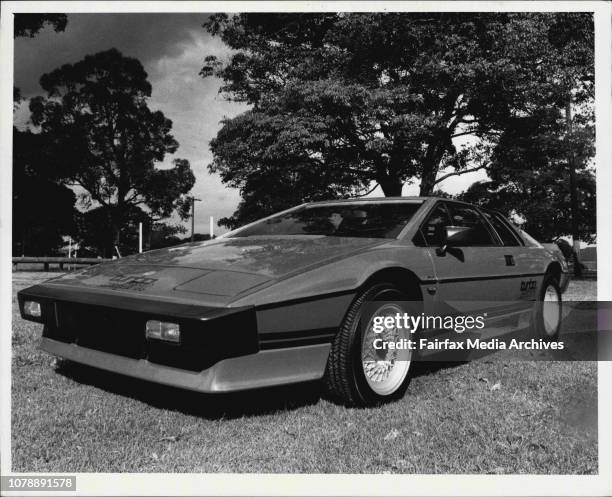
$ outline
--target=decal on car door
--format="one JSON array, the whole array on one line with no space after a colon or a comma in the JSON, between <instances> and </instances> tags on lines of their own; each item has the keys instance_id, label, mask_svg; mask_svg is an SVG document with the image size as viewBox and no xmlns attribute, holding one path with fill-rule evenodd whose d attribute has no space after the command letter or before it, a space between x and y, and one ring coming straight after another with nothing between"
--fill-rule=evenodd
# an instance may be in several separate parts
<instances>
[{"instance_id":1,"label":"decal on car door","mask_svg":"<svg viewBox=\"0 0 612 497\"><path fill-rule=\"evenodd\" d=\"M531 280L521 280L520 285L520 300L532 300L536 298L537 280L529 279Z\"/></svg>"}]
</instances>

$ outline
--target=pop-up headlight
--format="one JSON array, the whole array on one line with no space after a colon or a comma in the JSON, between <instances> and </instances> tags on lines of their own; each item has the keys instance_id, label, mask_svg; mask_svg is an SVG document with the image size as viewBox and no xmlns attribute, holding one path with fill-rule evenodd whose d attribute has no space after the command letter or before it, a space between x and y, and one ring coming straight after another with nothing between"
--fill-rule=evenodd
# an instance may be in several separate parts
<instances>
[{"instance_id":1,"label":"pop-up headlight","mask_svg":"<svg viewBox=\"0 0 612 497\"><path fill-rule=\"evenodd\" d=\"M157 321L159 320L150 320L146 322L146 338L151 339L162 340L176 343L180 342L180 325L176 323Z\"/></svg>"}]
</instances>

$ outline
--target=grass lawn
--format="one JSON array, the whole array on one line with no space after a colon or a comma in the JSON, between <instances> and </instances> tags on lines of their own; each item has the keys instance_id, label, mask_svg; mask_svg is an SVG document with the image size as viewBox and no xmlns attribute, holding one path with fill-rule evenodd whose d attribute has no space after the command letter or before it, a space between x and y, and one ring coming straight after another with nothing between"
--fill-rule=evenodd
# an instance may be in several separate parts
<instances>
[{"instance_id":1,"label":"grass lawn","mask_svg":"<svg viewBox=\"0 0 612 497\"><path fill-rule=\"evenodd\" d=\"M490 358L436 370L420 367L403 400L382 407L365 409L347 409L320 398L317 383L236 394L211 396L177 390L59 361L37 349L42 326L20 319L14 293L53 274L16 271L13 275L12 440L12 470L22 472L222 472L393 473L488 473L597 474L597 363L591 362L506 362ZM565 298L595 298L596 281L573 281Z\"/></svg>"}]
</instances>

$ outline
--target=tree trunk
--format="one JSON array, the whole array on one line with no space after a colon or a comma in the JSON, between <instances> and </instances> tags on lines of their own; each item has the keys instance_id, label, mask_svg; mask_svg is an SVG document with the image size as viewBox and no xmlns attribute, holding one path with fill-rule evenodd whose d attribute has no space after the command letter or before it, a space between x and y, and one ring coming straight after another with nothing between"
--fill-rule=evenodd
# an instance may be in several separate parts
<instances>
[{"instance_id":1,"label":"tree trunk","mask_svg":"<svg viewBox=\"0 0 612 497\"><path fill-rule=\"evenodd\" d=\"M109 208L108 216L109 220L110 230L110 251L111 257L118 256L116 248L119 246L121 239L121 221L119 218L117 209L112 210Z\"/></svg>"},{"instance_id":2,"label":"tree trunk","mask_svg":"<svg viewBox=\"0 0 612 497\"><path fill-rule=\"evenodd\" d=\"M121 238L121 230L120 226L113 226L113 244L115 247L119 247Z\"/></svg>"},{"instance_id":3,"label":"tree trunk","mask_svg":"<svg viewBox=\"0 0 612 497\"><path fill-rule=\"evenodd\" d=\"M421 178L420 190L419 195L422 196L428 196L432 195L434 186L434 182L429 178L425 176Z\"/></svg>"},{"instance_id":4,"label":"tree trunk","mask_svg":"<svg viewBox=\"0 0 612 497\"><path fill-rule=\"evenodd\" d=\"M398 196L402 196L402 191L403 183L399 178L395 177L385 176L387 177L377 180L382 189L385 196L387 197Z\"/></svg>"},{"instance_id":5,"label":"tree trunk","mask_svg":"<svg viewBox=\"0 0 612 497\"><path fill-rule=\"evenodd\" d=\"M576 254L574 268L574 273L576 277L582 277L582 271L579 254L580 254L580 234L578 218L578 195L576 181L576 176L574 159L574 155L571 149L571 140L570 145L567 158L569 173L570 204L571 226L571 232L575 254ZM573 132L572 125L571 100L571 92L566 103L566 124L568 141L570 140Z\"/></svg>"},{"instance_id":6,"label":"tree trunk","mask_svg":"<svg viewBox=\"0 0 612 497\"><path fill-rule=\"evenodd\" d=\"M111 249L111 256L118 256L117 249L119 246L121 239L121 232L120 234L121 228L119 224L113 221L111 228L111 234L112 238L111 239L112 241L110 251Z\"/></svg>"},{"instance_id":7,"label":"tree trunk","mask_svg":"<svg viewBox=\"0 0 612 497\"><path fill-rule=\"evenodd\" d=\"M444 154L444 149L439 140L431 139L428 145L428 149L423 161L423 165L421 177L420 192L420 196L429 196L433 193L436 182L436 178L439 170L440 164Z\"/></svg>"},{"instance_id":8,"label":"tree trunk","mask_svg":"<svg viewBox=\"0 0 612 497\"><path fill-rule=\"evenodd\" d=\"M421 179L420 190L420 196L428 196L432 195L435 186L435 182L438 170L439 165L439 161L434 164L425 165Z\"/></svg>"}]
</instances>

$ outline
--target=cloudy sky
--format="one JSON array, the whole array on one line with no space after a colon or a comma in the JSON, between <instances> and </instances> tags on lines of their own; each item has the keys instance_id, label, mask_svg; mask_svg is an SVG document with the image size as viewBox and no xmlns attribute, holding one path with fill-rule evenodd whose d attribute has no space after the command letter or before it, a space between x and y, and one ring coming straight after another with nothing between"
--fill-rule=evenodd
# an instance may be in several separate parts
<instances>
[{"instance_id":1,"label":"cloudy sky","mask_svg":"<svg viewBox=\"0 0 612 497\"><path fill-rule=\"evenodd\" d=\"M216 134L224 117L232 117L248 109L245 105L226 101L218 92L220 81L214 78L201 78L198 74L206 55L213 54L227 59L229 53L228 48L217 38L210 37L201 26L208 14L69 14L66 31L57 33L47 27L34 38L19 38L15 40L15 84L26 98L42 94L39 84L40 76L66 63L75 63L87 55L113 48L120 50L124 55L138 58L147 72L153 88L152 97L149 104L152 109L160 110L173 121L173 133L180 145L175 155L166 157L168 162L177 157L189 159L197 180L193 192L202 202L196 203L196 232L208 232L208 220L211 215L216 219L231 215L239 201L238 191L223 186L218 176L208 174L207 167L212 159L208 144ZM476 173L450 179L442 185L444 190L452 193L461 191L481 176ZM19 126L25 126L28 120L27 101L16 112L15 118ZM417 194L416 186L405 186L404 194ZM374 191L372 195L381 195L380 191ZM224 230L216 228L218 233Z\"/></svg>"}]
</instances>

